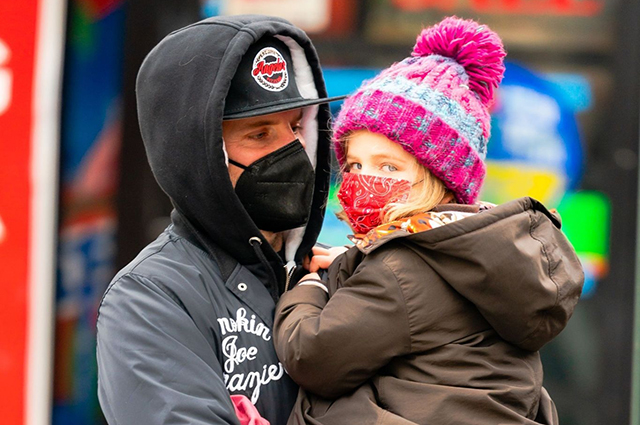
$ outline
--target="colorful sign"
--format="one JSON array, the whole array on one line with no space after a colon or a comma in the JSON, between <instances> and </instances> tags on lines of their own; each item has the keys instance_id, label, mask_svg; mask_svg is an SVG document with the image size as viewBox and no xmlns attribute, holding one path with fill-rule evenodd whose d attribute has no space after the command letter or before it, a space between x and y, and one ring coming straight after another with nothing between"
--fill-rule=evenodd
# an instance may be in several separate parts
<instances>
[{"instance_id":1,"label":"colorful sign","mask_svg":"<svg viewBox=\"0 0 640 425\"><path fill-rule=\"evenodd\" d=\"M598 282L606 276L609 270L609 248L611 209L611 202L603 193L592 191L581 191L575 192L569 191L563 198L557 208L562 218L562 230L573 245L582 263L585 275L582 297L586 298L590 297L595 293Z\"/></svg>"},{"instance_id":2,"label":"colorful sign","mask_svg":"<svg viewBox=\"0 0 640 425\"><path fill-rule=\"evenodd\" d=\"M65 1L0 2L0 127L2 131L0 142L0 276L3 295L0 301L0 415L3 424L50 424L52 331L56 212L60 74L64 33Z\"/></svg>"},{"instance_id":3,"label":"colorful sign","mask_svg":"<svg viewBox=\"0 0 640 425\"><path fill-rule=\"evenodd\" d=\"M104 291L115 273L116 235L117 227L115 197L117 189L121 135L121 95L125 13L123 0L74 0L69 3L69 35L65 65L66 80L63 90L61 153L61 191L55 326L56 340L52 424L70 425L99 424L104 422L97 400L96 329L97 310Z\"/></svg>"},{"instance_id":4,"label":"colorful sign","mask_svg":"<svg viewBox=\"0 0 640 425\"><path fill-rule=\"evenodd\" d=\"M487 13L513 15L513 14L532 15L539 14L561 16L593 16L601 12L604 6L604 0L392 0L393 4L400 9L410 11L418 11L426 9L435 9L449 13L465 6L471 11L478 13Z\"/></svg>"},{"instance_id":5,"label":"colorful sign","mask_svg":"<svg viewBox=\"0 0 640 425\"><path fill-rule=\"evenodd\" d=\"M502 203L524 194L534 197L547 205L556 206L568 189L576 188L582 173L583 163L582 148L574 110L564 101L565 97L558 86L539 75L510 61L507 65L504 79L498 91L497 99L492 112L492 133L487 156L488 173L482 194L483 199L496 203Z\"/></svg>"}]
</instances>

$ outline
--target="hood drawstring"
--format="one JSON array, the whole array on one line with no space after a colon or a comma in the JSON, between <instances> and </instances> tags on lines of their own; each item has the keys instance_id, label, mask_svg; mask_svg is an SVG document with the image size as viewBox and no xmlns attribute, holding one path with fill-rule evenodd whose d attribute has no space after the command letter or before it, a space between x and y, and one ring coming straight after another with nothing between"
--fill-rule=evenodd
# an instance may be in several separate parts
<instances>
[{"instance_id":1,"label":"hood drawstring","mask_svg":"<svg viewBox=\"0 0 640 425\"><path fill-rule=\"evenodd\" d=\"M278 289L279 287L276 275L272 267L261 249L262 241L259 237L254 237L249 238L249 244L251 245L263 266L267 269L271 282L268 288L274 301L277 301L278 297Z\"/></svg>"}]
</instances>

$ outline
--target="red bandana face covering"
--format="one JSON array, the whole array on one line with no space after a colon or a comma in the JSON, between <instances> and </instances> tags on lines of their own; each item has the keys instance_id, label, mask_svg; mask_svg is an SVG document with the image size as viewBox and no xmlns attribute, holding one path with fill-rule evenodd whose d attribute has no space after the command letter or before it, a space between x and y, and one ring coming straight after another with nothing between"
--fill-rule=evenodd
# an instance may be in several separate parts
<instances>
[{"instance_id":1,"label":"red bandana face covering","mask_svg":"<svg viewBox=\"0 0 640 425\"><path fill-rule=\"evenodd\" d=\"M343 181L337 196L355 233L365 233L381 224L381 216L385 206L390 203L403 203L408 199L412 185L409 181L361 174L343 173Z\"/></svg>"}]
</instances>

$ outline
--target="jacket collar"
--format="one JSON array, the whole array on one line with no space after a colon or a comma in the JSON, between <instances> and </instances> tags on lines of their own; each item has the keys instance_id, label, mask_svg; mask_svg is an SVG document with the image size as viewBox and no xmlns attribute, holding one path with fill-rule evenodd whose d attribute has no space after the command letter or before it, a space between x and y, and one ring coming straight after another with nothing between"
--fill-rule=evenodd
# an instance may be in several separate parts
<instances>
[{"instance_id":1,"label":"jacket collar","mask_svg":"<svg viewBox=\"0 0 640 425\"><path fill-rule=\"evenodd\" d=\"M212 257L218 266L223 281L227 283L235 270L240 265L239 261L235 259L225 251L202 236L194 226L178 211L175 208L171 213L171 218L174 232L188 241ZM252 264L245 264L244 267L258 279L262 282L275 301L284 290L280 286L280 282L284 282L285 278L283 266L280 261L271 261L266 264L260 262ZM273 277L267 267L270 267L274 274Z\"/></svg>"}]
</instances>

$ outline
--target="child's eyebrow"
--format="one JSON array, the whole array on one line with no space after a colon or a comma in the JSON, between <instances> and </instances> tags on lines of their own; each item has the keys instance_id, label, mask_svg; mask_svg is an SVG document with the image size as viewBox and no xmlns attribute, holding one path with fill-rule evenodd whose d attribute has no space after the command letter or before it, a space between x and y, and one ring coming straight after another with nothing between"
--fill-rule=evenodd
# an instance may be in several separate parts
<instances>
[{"instance_id":1,"label":"child's eyebrow","mask_svg":"<svg viewBox=\"0 0 640 425\"><path fill-rule=\"evenodd\" d=\"M373 154L371 158L376 161L380 161L389 160L401 163L403 163L403 165L406 161L399 157L385 153L381 153L377 154Z\"/></svg>"},{"instance_id":2,"label":"child's eyebrow","mask_svg":"<svg viewBox=\"0 0 640 425\"><path fill-rule=\"evenodd\" d=\"M380 154L375 154L370 157L371 160L380 162L381 161L393 161L397 163L405 164L407 161L400 158L396 156L385 153L378 153ZM360 159L359 157L352 154L347 153L346 160L351 161Z\"/></svg>"}]
</instances>

